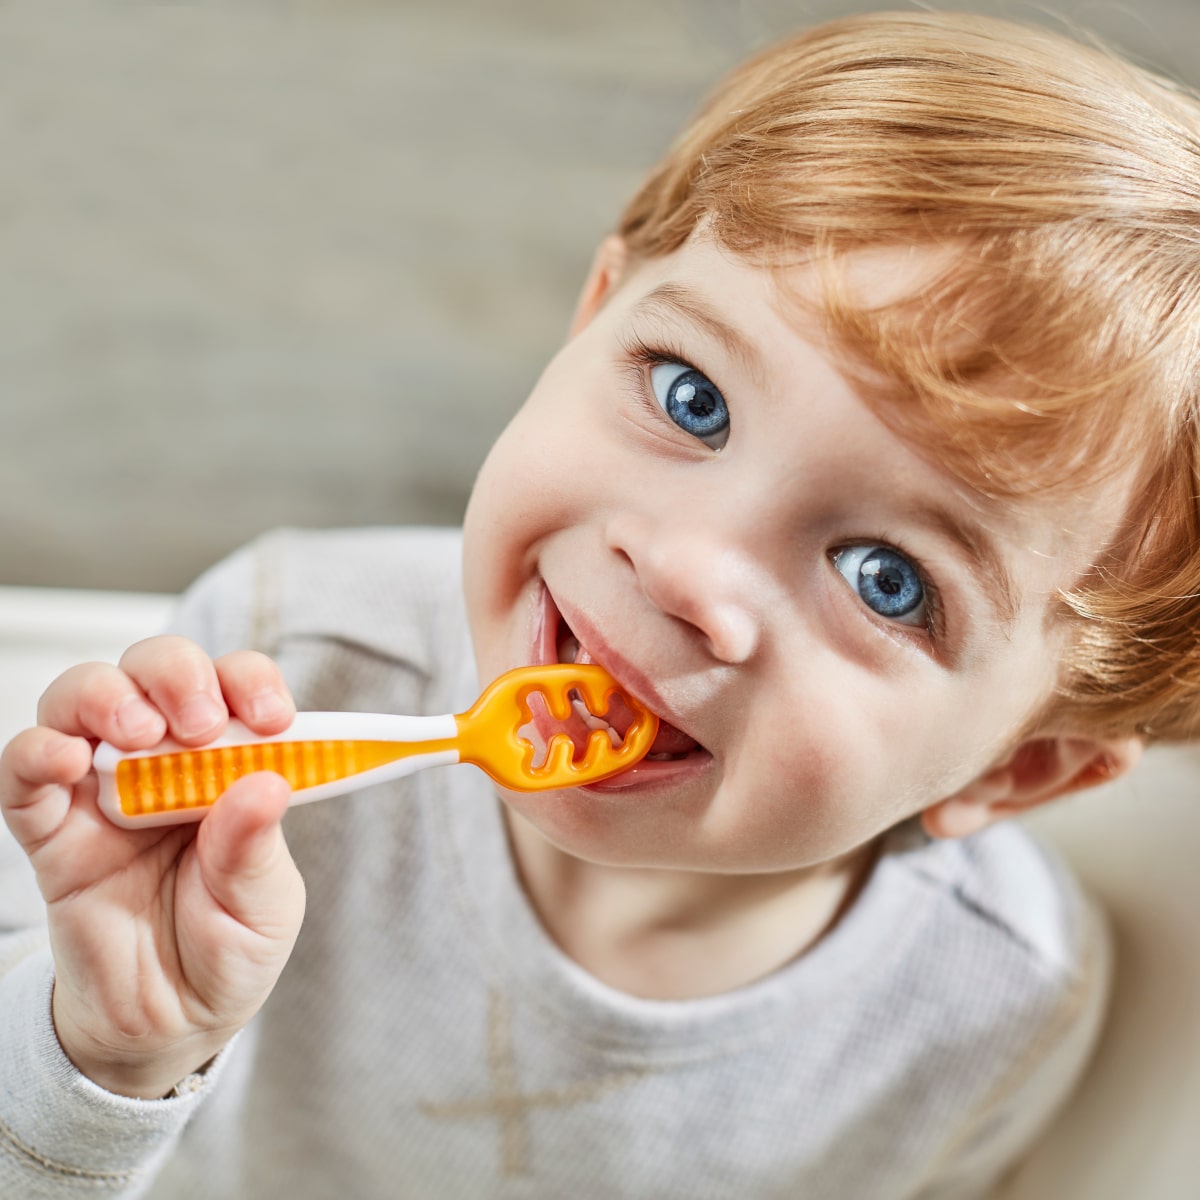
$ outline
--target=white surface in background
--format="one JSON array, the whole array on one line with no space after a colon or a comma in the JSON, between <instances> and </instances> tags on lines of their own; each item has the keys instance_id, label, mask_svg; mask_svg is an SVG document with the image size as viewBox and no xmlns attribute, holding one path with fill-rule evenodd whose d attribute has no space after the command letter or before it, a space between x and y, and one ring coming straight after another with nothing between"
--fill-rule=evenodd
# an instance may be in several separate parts
<instances>
[{"instance_id":1,"label":"white surface in background","mask_svg":"<svg viewBox=\"0 0 1200 1200\"><path fill-rule=\"evenodd\" d=\"M42 691L60 672L75 664L96 660L115 662L130 644L160 631L165 626L174 599L168 595L55 589L0 587L0 745L5 744L15 733L35 723L37 701Z\"/></svg>"},{"instance_id":2,"label":"white surface in background","mask_svg":"<svg viewBox=\"0 0 1200 1200\"><path fill-rule=\"evenodd\" d=\"M127 646L164 628L174 600L168 595L33 588L0 587L0 748L14 735L35 723L37 703L42 691L59 673L79 663L98 660L116 662ZM36 923L44 918L29 864L0 820L0 911L23 923Z\"/></svg>"}]
</instances>

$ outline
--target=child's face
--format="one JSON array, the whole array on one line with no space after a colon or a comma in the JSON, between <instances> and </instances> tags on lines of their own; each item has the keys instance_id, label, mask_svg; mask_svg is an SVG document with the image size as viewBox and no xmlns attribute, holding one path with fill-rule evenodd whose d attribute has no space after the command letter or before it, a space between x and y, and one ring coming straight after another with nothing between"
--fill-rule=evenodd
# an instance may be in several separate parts
<instances>
[{"instance_id":1,"label":"child's face","mask_svg":"<svg viewBox=\"0 0 1200 1200\"><path fill-rule=\"evenodd\" d=\"M477 660L483 679L517 665L569 658L578 644L682 734L660 739L656 759L603 786L504 798L559 847L590 861L733 872L799 868L832 860L969 783L994 762L1052 686L1057 654L1054 589L1069 584L1102 533L1064 510L1002 509L950 479L878 420L834 369L816 333L779 294L772 276L695 238L671 256L641 265L614 284L600 267L585 292L575 334L550 364L483 467L466 518L466 590ZM873 300L912 284L920 257L896 253L865 260L858 275ZM805 272L797 268L788 285L806 287Z\"/></svg>"}]
</instances>

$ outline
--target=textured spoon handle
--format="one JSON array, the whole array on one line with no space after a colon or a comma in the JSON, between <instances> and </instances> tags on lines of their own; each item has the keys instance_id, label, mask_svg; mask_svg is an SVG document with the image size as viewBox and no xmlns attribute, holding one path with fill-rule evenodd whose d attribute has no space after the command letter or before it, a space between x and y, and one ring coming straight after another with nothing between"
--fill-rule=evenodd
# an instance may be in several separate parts
<instances>
[{"instance_id":1,"label":"textured spoon handle","mask_svg":"<svg viewBox=\"0 0 1200 1200\"><path fill-rule=\"evenodd\" d=\"M169 739L149 750L125 753L103 742L93 756L99 780L99 805L112 822L127 827L149 827L199 820L235 780L257 771L272 771L282 776L293 789L293 805L321 799L431 766L458 762L459 754L453 744L456 728L453 717L401 717L378 714L301 712L286 732L265 738L233 720L222 737L202 748L187 748Z\"/></svg>"}]
</instances>

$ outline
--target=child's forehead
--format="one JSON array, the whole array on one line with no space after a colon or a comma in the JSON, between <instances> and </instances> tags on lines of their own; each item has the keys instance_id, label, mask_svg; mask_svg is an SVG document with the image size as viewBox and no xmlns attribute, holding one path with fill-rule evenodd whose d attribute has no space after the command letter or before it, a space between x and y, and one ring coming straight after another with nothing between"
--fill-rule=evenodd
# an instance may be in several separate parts
<instances>
[{"instance_id":1,"label":"child's forehead","mask_svg":"<svg viewBox=\"0 0 1200 1200\"><path fill-rule=\"evenodd\" d=\"M951 242L870 246L834 256L777 250L750 258L727 248L703 225L680 248L660 257L628 263L618 289L627 292L627 307L636 316L668 315L716 338L757 367L797 345L816 350L839 370L849 370L856 385L872 378L879 387L886 383L864 346L851 346L831 320L831 310L843 308L865 314L899 311L915 303L928 317L938 302L931 296L932 286L961 253ZM953 313L933 317L938 337L945 339L953 324Z\"/></svg>"},{"instance_id":2,"label":"child's forehead","mask_svg":"<svg viewBox=\"0 0 1200 1200\"><path fill-rule=\"evenodd\" d=\"M696 313L711 306L734 309L754 292L802 338L823 337L822 314L832 287L849 303L868 309L883 309L923 295L964 250L950 240L869 245L836 254L822 255L813 250L770 249L750 258L727 248L707 225L702 224L680 248L660 257L631 263L632 281L658 300L672 300Z\"/></svg>"}]
</instances>

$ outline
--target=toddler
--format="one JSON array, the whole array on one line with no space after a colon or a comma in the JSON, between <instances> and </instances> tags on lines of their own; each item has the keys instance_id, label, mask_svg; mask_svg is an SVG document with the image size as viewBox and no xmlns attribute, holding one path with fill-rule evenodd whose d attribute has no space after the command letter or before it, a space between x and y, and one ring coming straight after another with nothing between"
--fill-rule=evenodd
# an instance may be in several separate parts
<instances>
[{"instance_id":1,"label":"toddler","mask_svg":"<svg viewBox=\"0 0 1200 1200\"><path fill-rule=\"evenodd\" d=\"M1200 107L1179 87L1051 33L971 16L906 12L843 19L769 49L727 78L656 168L597 251L566 342L482 467L462 529L277 533L211 570L184 599L171 634L61 675L0 762L0 797L10 832L34 865L48 928L0 913L0 1193L7 1197L645 1197L905 1200L982 1197L1031 1143L1078 1080L1102 1019L1108 959L1102 924L1058 860L1005 818L1127 771L1147 743L1197 734L1197 367L1200 354ZM621 777L565 792L507 794L472 769L444 768L288 813L284 781L261 773L234 784L200 825L127 832L99 815L89 757L98 738L129 748L211 741L231 715L272 734L300 708L439 713L463 710L487 680L514 665L598 661L663 721L650 755Z\"/></svg>"}]
</instances>

